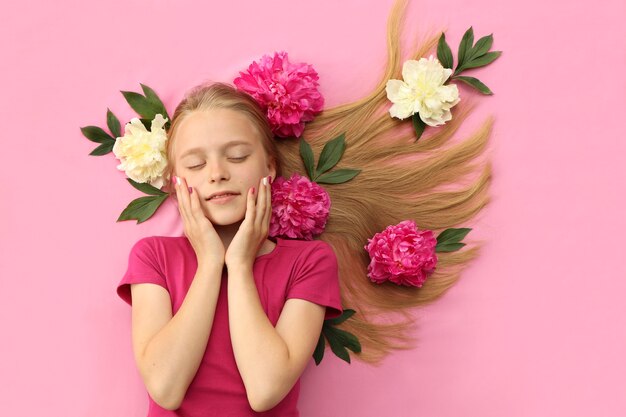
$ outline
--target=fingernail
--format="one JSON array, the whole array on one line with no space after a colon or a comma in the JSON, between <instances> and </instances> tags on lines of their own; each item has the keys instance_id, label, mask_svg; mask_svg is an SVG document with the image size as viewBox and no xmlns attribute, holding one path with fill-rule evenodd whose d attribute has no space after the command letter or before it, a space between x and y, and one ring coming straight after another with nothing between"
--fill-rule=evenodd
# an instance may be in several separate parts
<instances>
[{"instance_id":1,"label":"fingernail","mask_svg":"<svg viewBox=\"0 0 626 417\"><path fill-rule=\"evenodd\" d=\"M194 192L193 191L193 188L192 187L188 187L189 194L190 193Z\"/></svg>"},{"instance_id":2,"label":"fingernail","mask_svg":"<svg viewBox=\"0 0 626 417\"><path fill-rule=\"evenodd\" d=\"M252 194L255 194L256 190L254 186L252 189Z\"/></svg>"},{"instance_id":3,"label":"fingernail","mask_svg":"<svg viewBox=\"0 0 626 417\"><path fill-rule=\"evenodd\" d=\"M176 179L177 177L176 176L172 176L171 181L173 182L171 183L176 183Z\"/></svg>"},{"instance_id":4,"label":"fingernail","mask_svg":"<svg viewBox=\"0 0 626 417\"><path fill-rule=\"evenodd\" d=\"M273 180L274 179L270 176L268 177L269 179L269 183L272 184Z\"/></svg>"},{"instance_id":5,"label":"fingernail","mask_svg":"<svg viewBox=\"0 0 626 417\"><path fill-rule=\"evenodd\" d=\"M268 179L269 178L265 177L263 179L263 185L267 185L268 183Z\"/></svg>"},{"instance_id":6,"label":"fingernail","mask_svg":"<svg viewBox=\"0 0 626 417\"><path fill-rule=\"evenodd\" d=\"M179 186L181 183L181 181L179 177L176 177L176 181Z\"/></svg>"}]
</instances>

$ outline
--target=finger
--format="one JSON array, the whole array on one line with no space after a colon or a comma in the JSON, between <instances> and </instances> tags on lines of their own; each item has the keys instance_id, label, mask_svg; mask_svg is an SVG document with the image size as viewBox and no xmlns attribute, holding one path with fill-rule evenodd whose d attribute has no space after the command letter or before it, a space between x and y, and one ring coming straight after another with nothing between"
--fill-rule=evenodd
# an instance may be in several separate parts
<instances>
[{"instance_id":1,"label":"finger","mask_svg":"<svg viewBox=\"0 0 626 417\"><path fill-rule=\"evenodd\" d=\"M191 190L190 199L190 207L192 216L197 220L202 219L200 218L205 216L202 210L197 190L193 189L193 187L190 187L192 191Z\"/></svg>"},{"instance_id":2,"label":"finger","mask_svg":"<svg viewBox=\"0 0 626 417\"><path fill-rule=\"evenodd\" d=\"M255 205L256 191L253 186L248 192L247 199L247 203L245 216L244 221L254 225L255 217Z\"/></svg>"},{"instance_id":3,"label":"finger","mask_svg":"<svg viewBox=\"0 0 626 417\"><path fill-rule=\"evenodd\" d=\"M191 187L192 191L190 196L192 216L194 227L200 227L200 225L206 223L211 230L215 230L213 224L207 216L206 216L202 206L201 200L199 194L195 188Z\"/></svg>"},{"instance_id":4,"label":"finger","mask_svg":"<svg viewBox=\"0 0 626 417\"><path fill-rule=\"evenodd\" d=\"M182 203L181 198L182 200L180 189L178 176L173 176L173 182L174 188L176 195L176 199L177 207L182 217L183 213L182 208Z\"/></svg>"},{"instance_id":5,"label":"finger","mask_svg":"<svg viewBox=\"0 0 626 417\"><path fill-rule=\"evenodd\" d=\"M269 225L271 220L272 210L271 199L272 195L271 190L272 190L271 185L272 180L271 177L268 177L268 182L266 198L266 210L262 224L269 230Z\"/></svg>"},{"instance_id":6,"label":"finger","mask_svg":"<svg viewBox=\"0 0 626 417\"><path fill-rule=\"evenodd\" d=\"M193 188L188 186L185 178L181 178L180 191L183 197L183 207L185 211L189 225L192 229L196 228L199 219L197 218L192 206Z\"/></svg>"},{"instance_id":7,"label":"finger","mask_svg":"<svg viewBox=\"0 0 626 417\"><path fill-rule=\"evenodd\" d=\"M265 217L265 214L267 203L266 197L268 193L267 190L267 177L263 177L260 181L259 188L259 193L257 198L256 211L256 218L255 227L257 230L261 230L263 226L263 221Z\"/></svg>"},{"instance_id":8,"label":"finger","mask_svg":"<svg viewBox=\"0 0 626 417\"><path fill-rule=\"evenodd\" d=\"M177 177L178 181L176 187L179 210L184 221L188 225L191 221L191 217L189 201L189 193L187 188L186 181L182 177Z\"/></svg>"},{"instance_id":9,"label":"finger","mask_svg":"<svg viewBox=\"0 0 626 417\"><path fill-rule=\"evenodd\" d=\"M181 177L177 177L179 182L178 183L178 194L180 198L180 202L182 210L184 211L186 215L189 215L189 198L188 191L185 179Z\"/></svg>"}]
</instances>

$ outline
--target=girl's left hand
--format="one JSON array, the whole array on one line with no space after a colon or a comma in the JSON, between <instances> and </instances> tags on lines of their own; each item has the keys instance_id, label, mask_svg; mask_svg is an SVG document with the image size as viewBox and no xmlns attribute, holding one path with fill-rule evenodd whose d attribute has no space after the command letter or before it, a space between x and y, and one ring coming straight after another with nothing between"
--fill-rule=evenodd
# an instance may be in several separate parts
<instances>
[{"instance_id":1,"label":"girl's left hand","mask_svg":"<svg viewBox=\"0 0 626 417\"><path fill-rule=\"evenodd\" d=\"M267 238L271 216L271 181L270 176L261 179L259 184L258 193L253 192L253 189L248 191L247 200L247 205L245 217L232 241L230 242L225 255L225 263L227 267L247 267L252 268L257 253L264 242Z\"/></svg>"}]
</instances>

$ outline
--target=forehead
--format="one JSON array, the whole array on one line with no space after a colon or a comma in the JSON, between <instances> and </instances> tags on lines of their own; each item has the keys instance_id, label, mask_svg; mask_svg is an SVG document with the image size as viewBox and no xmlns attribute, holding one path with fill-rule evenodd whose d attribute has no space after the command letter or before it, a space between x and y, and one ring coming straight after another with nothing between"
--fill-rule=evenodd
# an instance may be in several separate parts
<instances>
[{"instance_id":1,"label":"forehead","mask_svg":"<svg viewBox=\"0 0 626 417\"><path fill-rule=\"evenodd\" d=\"M242 113L229 109L212 109L208 110L196 110L187 115L178 125L174 147L174 155L179 157L192 148L202 147L207 149L220 148L234 141L238 143L249 143L251 147L260 145L260 135L252 122Z\"/></svg>"}]
</instances>

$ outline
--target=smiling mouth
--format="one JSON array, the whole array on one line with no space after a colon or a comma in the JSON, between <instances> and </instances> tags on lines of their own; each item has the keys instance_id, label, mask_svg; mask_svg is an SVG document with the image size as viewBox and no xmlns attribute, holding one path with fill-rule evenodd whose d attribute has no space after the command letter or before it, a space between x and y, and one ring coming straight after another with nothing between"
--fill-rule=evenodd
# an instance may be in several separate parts
<instances>
[{"instance_id":1,"label":"smiling mouth","mask_svg":"<svg viewBox=\"0 0 626 417\"><path fill-rule=\"evenodd\" d=\"M214 200L218 200L220 199L229 197L238 195L239 194L228 193L227 194L223 194L212 197L205 199L208 201Z\"/></svg>"}]
</instances>

